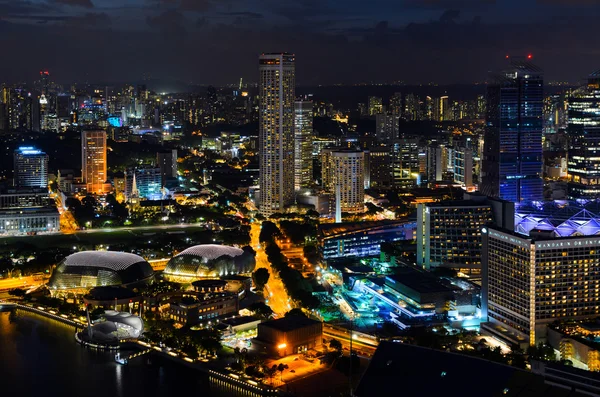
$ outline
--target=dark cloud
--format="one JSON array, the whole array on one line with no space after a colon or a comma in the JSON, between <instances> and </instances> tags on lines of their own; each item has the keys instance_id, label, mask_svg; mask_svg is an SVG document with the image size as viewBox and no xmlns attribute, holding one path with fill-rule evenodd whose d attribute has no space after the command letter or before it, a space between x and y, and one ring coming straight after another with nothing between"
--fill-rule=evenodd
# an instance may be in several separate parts
<instances>
[{"instance_id":1,"label":"dark cloud","mask_svg":"<svg viewBox=\"0 0 600 397\"><path fill-rule=\"evenodd\" d=\"M92 8L95 6L94 5L91 0L51 0L52 3L69 6L78 7L88 8Z\"/></svg>"},{"instance_id":2,"label":"dark cloud","mask_svg":"<svg viewBox=\"0 0 600 397\"><path fill-rule=\"evenodd\" d=\"M162 12L161 14L151 17L147 17L146 21L149 26L160 31L167 40L176 40L187 36L186 19L181 12L173 9Z\"/></svg>"},{"instance_id":3,"label":"dark cloud","mask_svg":"<svg viewBox=\"0 0 600 397\"><path fill-rule=\"evenodd\" d=\"M536 0L536 3L540 5L548 5L569 6L595 6L600 5L600 0Z\"/></svg>"},{"instance_id":4,"label":"dark cloud","mask_svg":"<svg viewBox=\"0 0 600 397\"><path fill-rule=\"evenodd\" d=\"M214 6L210 1L206 0L181 0L179 6L182 11L204 12L208 10Z\"/></svg>"},{"instance_id":5,"label":"dark cloud","mask_svg":"<svg viewBox=\"0 0 600 397\"><path fill-rule=\"evenodd\" d=\"M259 13L253 12L243 11L245 12L224 12L220 14L224 15L241 18L256 19L263 19L264 15Z\"/></svg>"},{"instance_id":6,"label":"dark cloud","mask_svg":"<svg viewBox=\"0 0 600 397\"><path fill-rule=\"evenodd\" d=\"M462 9L483 8L495 5L497 0L401 0L401 5L412 8L435 9Z\"/></svg>"},{"instance_id":7,"label":"dark cloud","mask_svg":"<svg viewBox=\"0 0 600 397\"><path fill-rule=\"evenodd\" d=\"M70 17L64 20L64 24L69 27L76 28L86 29L88 28L107 27L111 25L111 20L109 16L105 13L87 13L82 15Z\"/></svg>"},{"instance_id":8,"label":"dark cloud","mask_svg":"<svg viewBox=\"0 0 600 397\"><path fill-rule=\"evenodd\" d=\"M0 0L0 17L4 17L14 15L40 14L54 11L53 7L48 4L44 3L34 3L30 1L10 0Z\"/></svg>"}]
</instances>

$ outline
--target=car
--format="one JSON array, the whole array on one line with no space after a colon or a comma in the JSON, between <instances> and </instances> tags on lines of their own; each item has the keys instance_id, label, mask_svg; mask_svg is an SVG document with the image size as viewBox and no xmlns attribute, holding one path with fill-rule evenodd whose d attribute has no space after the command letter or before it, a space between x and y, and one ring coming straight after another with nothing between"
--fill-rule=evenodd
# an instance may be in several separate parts
<instances>
[{"instance_id":1,"label":"car","mask_svg":"<svg viewBox=\"0 0 600 397\"><path fill-rule=\"evenodd\" d=\"M295 370L293 369L289 371L292 373L295 373Z\"/></svg>"}]
</instances>

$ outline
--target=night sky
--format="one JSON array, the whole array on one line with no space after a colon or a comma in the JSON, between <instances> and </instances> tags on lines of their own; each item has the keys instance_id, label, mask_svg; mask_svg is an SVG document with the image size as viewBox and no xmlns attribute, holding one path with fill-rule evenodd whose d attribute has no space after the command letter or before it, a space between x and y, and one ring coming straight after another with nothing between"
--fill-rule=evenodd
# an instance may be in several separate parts
<instances>
[{"instance_id":1,"label":"night sky","mask_svg":"<svg viewBox=\"0 0 600 397\"><path fill-rule=\"evenodd\" d=\"M598 44L600 0L211 0L0 0L0 82L32 81L40 69L48 69L57 82L114 82L139 81L143 78L166 81L170 80L196 84L224 84L237 82L241 76L248 81L257 81L257 57L260 52L287 51L297 54L297 81L298 85L404 81L408 83L468 83L484 81L489 70L500 68L505 62L505 54L523 55L532 52L536 63L546 71L546 80L566 80L577 82L600 67L600 48Z\"/></svg>"}]
</instances>

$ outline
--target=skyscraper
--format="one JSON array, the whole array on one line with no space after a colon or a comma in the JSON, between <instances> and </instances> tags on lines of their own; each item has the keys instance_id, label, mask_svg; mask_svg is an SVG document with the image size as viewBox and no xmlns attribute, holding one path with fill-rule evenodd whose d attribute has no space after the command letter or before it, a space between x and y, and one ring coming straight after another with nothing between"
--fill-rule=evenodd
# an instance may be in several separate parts
<instances>
[{"instance_id":1,"label":"skyscraper","mask_svg":"<svg viewBox=\"0 0 600 397\"><path fill-rule=\"evenodd\" d=\"M161 151L157 153L157 165L160 169L161 175L161 185L164 187L168 178L177 178L177 149L172 149L168 150Z\"/></svg>"},{"instance_id":2,"label":"skyscraper","mask_svg":"<svg viewBox=\"0 0 600 397\"><path fill-rule=\"evenodd\" d=\"M333 200L329 203L334 203L340 208L342 212L364 212L364 152L359 150L342 148L344 149L324 149L322 152L322 174L323 186Z\"/></svg>"},{"instance_id":3,"label":"skyscraper","mask_svg":"<svg viewBox=\"0 0 600 397\"><path fill-rule=\"evenodd\" d=\"M382 99L383 98L379 97L371 96L373 97L369 97L368 101L369 115L372 116L383 112L383 108Z\"/></svg>"},{"instance_id":4,"label":"skyscraper","mask_svg":"<svg viewBox=\"0 0 600 397\"><path fill-rule=\"evenodd\" d=\"M588 84L576 90L568 100L568 136L569 140L568 159L568 177L569 197L574 198L598 198L600 194L600 147L600 71L589 75Z\"/></svg>"},{"instance_id":5,"label":"skyscraper","mask_svg":"<svg viewBox=\"0 0 600 397\"><path fill-rule=\"evenodd\" d=\"M513 60L510 68L495 77L495 81L488 86L487 97L486 125L481 190L484 194L514 202L543 199L542 160L542 118L543 96L543 75L541 69L527 61Z\"/></svg>"},{"instance_id":6,"label":"skyscraper","mask_svg":"<svg viewBox=\"0 0 600 397\"><path fill-rule=\"evenodd\" d=\"M300 189L309 187L313 178L312 156L313 148L313 101L296 101L294 105L294 143L295 147L294 154L295 171L294 180L294 187L296 191Z\"/></svg>"},{"instance_id":7,"label":"skyscraper","mask_svg":"<svg viewBox=\"0 0 600 397\"><path fill-rule=\"evenodd\" d=\"M88 193L103 193L104 184L107 178L107 157L106 132L102 130L83 130L81 135L82 155L82 178Z\"/></svg>"},{"instance_id":8,"label":"skyscraper","mask_svg":"<svg viewBox=\"0 0 600 397\"><path fill-rule=\"evenodd\" d=\"M265 217L282 210L294 202L294 111L295 89L295 55L286 53L262 54L259 59L260 80L259 85L259 140L260 166L259 170L260 186L260 211Z\"/></svg>"},{"instance_id":9,"label":"skyscraper","mask_svg":"<svg viewBox=\"0 0 600 397\"><path fill-rule=\"evenodd\" d=\"M398 138L399 134L399 114L395 113L380 113L376 115L376 136L378 143L386 145L390 145Z\"/></svg>"},{"instance_id":10,"label":"skyscraper","mask_svg":"<svg viewBox=\"0 0 600 397\"><path fill-rule=\"evenodd\" d=\"M41 151L32 147L21 147L14 151L14 185L18 187L29 187L48 188L48 155Z\"/></svg>"}]
</instances>

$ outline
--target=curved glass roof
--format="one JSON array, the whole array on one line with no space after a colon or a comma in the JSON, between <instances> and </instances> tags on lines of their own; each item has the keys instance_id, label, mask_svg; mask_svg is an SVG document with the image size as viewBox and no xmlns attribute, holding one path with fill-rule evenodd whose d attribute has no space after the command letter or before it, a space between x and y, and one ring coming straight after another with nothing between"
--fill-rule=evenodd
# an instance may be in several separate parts
<instances>
[{"instance_id":1,"label":"curved glass roof","mask_svg":"<svg viewBox=\"0 0 600 397\"><path fill-rule=\"evenodd\" d=\"M221 245L213 244L207 244L203 245L198 245L190 247L179 253L175 257L183 255L189 255L200 256L208 260L216 259L224 255L234 257L242 255L244 252L242 249L230 246Z\"/></svg>"},{"instance_id":2,"label":"curved glass roof","mask_svg":"<svg viewBox=\"0 0 600 397\"><path fill-rule=\"evenodd\" d=\"M515 231L522 234L529 235L531 230L546 230L551 231L558 237L600 235L600 200L555 200L553 201L519 203L515 205Z\"/></svg>"},{"instance_id":3,"label":"curved glass roof","mask_svg":"<svg viewBox=\"0 0 600 397\"><path fill-rule=\"evenodd\" d=\"M142 262L146 262L144 258L134 254L122 252L108 251L82 251L70 255L64 259L63 263L67 266L94 267L100 267L118 271L127 269L131 265Z\"/></svg>"}]
</instances>

